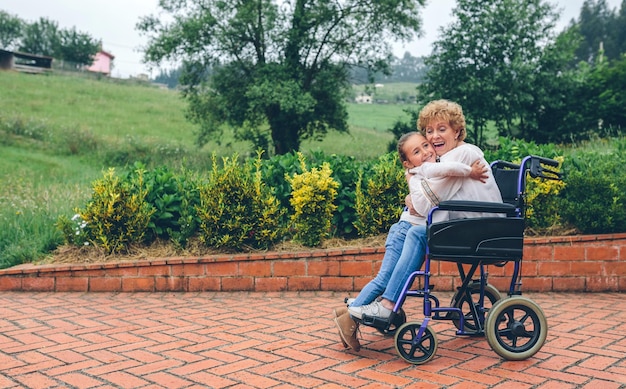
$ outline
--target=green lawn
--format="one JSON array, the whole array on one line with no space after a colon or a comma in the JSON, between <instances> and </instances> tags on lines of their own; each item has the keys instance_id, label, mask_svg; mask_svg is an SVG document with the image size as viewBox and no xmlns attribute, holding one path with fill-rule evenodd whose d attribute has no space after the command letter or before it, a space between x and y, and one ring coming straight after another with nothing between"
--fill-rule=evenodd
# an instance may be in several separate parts
<instances>
[{"instance_id":1,"label":"green lawn","mask_svg":"<svg viewBox=\"0 0 626 389\"><path fill-rule=\"evenodd\" d=\"M91 193L91 185L108 167L130 163L140 156L153 158L154 163L189 160L199 166L214 152L220 156L247 155L251 148L250 144L235 141L232 133L226 132L220 141L211 141L201 149L195 146L195 127L185 120L185 103L176 91L160 89L146 83L63 75L31 75L12 72L0 72L0 187L3 191L0 201L0 218L4 227L0 234L0 268L36 259L62 242L54 223L59 215L72 216L76 207L84 206ZM321 150L329 154L351 155L359 159L371 159L387 152L392 136L387 130L394 122L405 116L400 105L364 105L348 104L350 133L331 132L321 141L304 141L301 146L303 152Z\"/></svg>"}]
</instances>

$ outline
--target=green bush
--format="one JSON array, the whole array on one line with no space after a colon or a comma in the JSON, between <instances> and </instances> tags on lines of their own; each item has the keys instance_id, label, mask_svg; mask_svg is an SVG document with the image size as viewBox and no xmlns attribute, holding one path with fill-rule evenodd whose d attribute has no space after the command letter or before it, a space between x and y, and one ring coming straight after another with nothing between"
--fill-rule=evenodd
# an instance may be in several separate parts
<instances>
[{"instance_id":1,"label":"green bush","mask_svg":"<svg viewBox=\"0 0 626 389\"><path fill-rule=\"evenodd\" d=\"M403 170L400 165L398 155L394 152L382 156L372 167L370 172L360 174L356 185L355 206L358 217L354 224L360 236L371 236L387 232L393 223L397 222L404 206L405 197L408 193L408 186Z\"/></svg>"},{"instance_id":2,"label":"green bush","mask_svg":"<svg viewBox=\"0 0 626 389\"><path fill-rule=\"evenodd\" d=\"M562 214L565 221L574 226L582 233L589 234L620 232L626 231L626 179L603 175L591 175L584 172L572 172L567 178L567 185L562 194L563 200Z\"/></svg>"},{"instance_id":3,"label":"green bush","mask_svg":"<svg viewBox=\"0 0 626 389\"><path fill-rule=\"evenodd\" d=\"M521 159L529 155L536 155L552 159L563 155L563 150L554 144L543 144L539 145L534 142L528 142L523 140L500 137L498 140L498 146L496 147L484 150L485 158L489 163L499 160L514 162L521 162Z\"/></svg>"},{"instance_id":4,"label":"green bush","mask_svg":"<svg viewBox=\"0 0 626 389\"><path fill-rule=\"evenodd\" d=\"M392 224L398 220L408 189L396 152L387 154L374 161L358 162L351 158L315 152L310 157L310 167L306 166L304 154L295 153L263 160L260 152L255 159L241 161L237 155L219 162L213 154L211 171L204 177L188 169L173 170L165 165L146 172L143 164L135 164L134 169L121 180L111 170L94 184L92 198L86 209L73 218L59 217L57 223L67 243L77 245L92 243L102 247L109 252L122 252L131 244L141 244L155 240L168 240L178 249L186 247L192 238L197 237L208 247L231 250L268 249L279 241L290 237L308 246L317 246L326 238L334 236L349 238L357 235L362 237L386 233ZM544 234L566 229L586 233L626 232L626 178L622 178L626 157L620 152L571 152L564 157L558 156L560 149L554 145L539 145L516 140L501 139L502 146L487 153L490 160L499 159L518 162L527 154L538 154L562 161L563 182L529 179L527 190L527 225L533 234ZM597 142L598 150L615 149Z\"/></svg>"},{"instance_id":5,"label":"green bush","mask_svg":"<svg viewBox=\"0 0 626 389\"><path fill-rule=\"evenodd\" d=\"M543 179L528 177L526 189L526 226L536 234L542 234L561 227L562 223L561 217L562 201L559 195L566 185L563 180L557 180ZM564 159L562 156L554 158L562 164ZM550 168L555 171L560 171L560 167Z\"/></svg>"},{"instance_id":6,"label":"green bush","mask_svg":"<svg viewBox=\"0 0 626 389\"><path fill-rule=\"evenodd\" d=\"M527 190L527 226L537 233L548 233L559 226L567 230L573 229L581 233L606 233L626 231L626 201L625 197L626 185L623 175L626 158L624 153L625 143L623 139L598 139L588 142L573 150L564 150L554 144L537 145L533 142L500 138L499 147L493 150L486 151L485 156L491 161L499 159L516 162L520 162L522 157L533 154L556 159L562 159L561 171L563 175L563 182L529 180Z\"/></svg>"},{"instance_id":7,"label":"green bush","mask_svg":"<svg viewBox=\"0 0 626 389\"><path fill-rule=\"evenodd\" d=\"M298 154L301 167L303 173L284 177L290 183L292 190L290 202L294 210L291 219L295 240L309 247L317 246L325 239L331 236L331 224L333 213L337 207L334 203L339 185L333 178L329 163L324 162L320 168L307 169L303 154Z\"/></svg>"},{"instance_id":8,"label":"green bush","mask_svg":"<svg viewBox=\"0 0 626 389\"><path fill-rule=\"evenodd\" d=\"M617 147L608 147L608 140L598 140L587 143L584 152L571 153L563 167L565 178L566 186L560 196L562 201L561 208L564 221L573 226L581 233L601 233L626 232L626 179L623 174L626 163L626 155L622 152L624 143L616 139ZM606 150L615 150L610 153Z\"/></svg>"},{"instance_id":9,"label":"green bush","mask_svg":"<svg viewBox=\"0 0 626 389\"><path fill-rule=\"evenodd\" d=\"M253 174L249 164L240 165L236 155L231 158L223 158L223 168L218 165L217 158L213 155L213 167L207 183L199 187L199 195L200 203L195 207L199 220L200 238L207 246L239 251L249 248L266 248L282 238L284 229L281 225L284 210L280 206L278 201L268 188L261 182L260 165L260 155L258 156L257 171Z\"/></svg>"},{"instance_id":10,"label":"green bush","mask_svg":"<svg viewBox=\"0 0 626 389\"><path fill-rule=\"evenodd\" d=\"M101 179L95 181L92 186L93 192L91 199L83 210L77 211L85 225L84 229L86 236L85 240L101 248L108 254L124 252L134 243L142 243L147 230L151 216L155 211L153 206L146 201L147 192L143 178L144 171L138 168L132 180L121 180L115 173L114 169L110 168Z\"/></svg>"},{"instance_id":11,"label":"green bush","mask_svg":"<svg viewBox=\"0 0 626 389\"><path fill-rule=\"evenodd\" d=\"M149 233L147 237L150 241L157 239L166 240L171 240L175 247L182 248L186 247L190 238L198 232L198 221L195 206L199 204L199 180L188 169L182 169L181 174L175 174L165 165L146 172L144 177L147 189L146 200L156 209L149 222ZM130 178L134 177L134 172L130 172ZM140 163L135 165L143 167Z\"/></svg>"},{"instance_id":12,"label":"green bush","mask_svg":"<svg viewBox=\"0 0 626 389\"><path fill-rule=\"evenodd\" d=\"M353 238L357 235L354 226L357 217L354 205L356 182L360 171L372 163L357 161L353 156L343 156L334 154L328 155L321 152L313 152L307 156L310 167L320 168L323 163L328 163L332 172L332 177L339 185L335 202L337 209L333 215L331 236L345 238ZM291 188L285 177L303 173L298 158L298 154L294 152L283 155L275 156L268 160L263 161L262 168L263 180L268 186L272 187L282 207L288 210L289 215L294 212L289 201L291 194Z\"/></svg>"}]
</instances>

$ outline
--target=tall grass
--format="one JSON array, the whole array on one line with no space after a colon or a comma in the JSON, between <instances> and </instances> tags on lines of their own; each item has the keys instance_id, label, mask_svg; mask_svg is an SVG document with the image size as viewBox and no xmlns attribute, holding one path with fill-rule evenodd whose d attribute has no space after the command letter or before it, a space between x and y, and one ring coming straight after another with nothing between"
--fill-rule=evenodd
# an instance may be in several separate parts
<instances>
[{"instance_id":1,"label":"tall grass","mask_svg":"<svg viewBox=\"0 0 626 389\"><path fill-rule=\"evenodd\" d=\"M185 105L177 92L139 83L61 75L29 75L11 72L0 72L0 200L0 221L4 228L0 229L0 268L37 260L61 243L62 237L54 225L59 215L71 215L89 200L91 185L110 166L124 167L139 159L156 164L181 165L202 170L210 166L210 157L213 152L221 156L230 156L236 152L244 156L252 145L234 140L233 135L227 133L220 142L211 142L200 149L195 144L195 127L184 119ZM385 131L403 113L400 106L348 105L351 130L348 135L332 132L322 141L306 140L300 146L304 152L322 150L328 154L351 155L359 159L374 158L386 152L393 135Z\"/></svg>"},{"instance_id":2,"label":"tall grass","mask_svg":"<svg viewBox=\"0 0 626 389\"><path fill-rule=\"evenodd\" d=\"M20 117L26 120L43 120L51 128L63 131L69 129L93 132L106 139L115 139L128 136L140 137L165 143L178 142L186 146L193 145L193 127L184 117L184 103L176 92L132 83L127 84L89 78L62 76L36 76L10 72L0 72L0 84L2 88L1 103L3 115L7 117Z\"/></svg>"},{"instance_id":3,"label":"tall grass","mask_svg":"<svg viewBox=\"0 0 626 389\"><path fill-rule=\"evenodd\" d=\"M8 147L2 147L2 173L0 180L2 191L0 198L0 222L3 227L0 231L0 268L31 261L40 257L62 243L62 237L53 225L61 214L69 215L89 197L89 186L84 182L96 174L92 167L76 164L77 161L57 158ZM12 163L7 163L8 158L12 158Z\"/></svg>"}]
</instances>

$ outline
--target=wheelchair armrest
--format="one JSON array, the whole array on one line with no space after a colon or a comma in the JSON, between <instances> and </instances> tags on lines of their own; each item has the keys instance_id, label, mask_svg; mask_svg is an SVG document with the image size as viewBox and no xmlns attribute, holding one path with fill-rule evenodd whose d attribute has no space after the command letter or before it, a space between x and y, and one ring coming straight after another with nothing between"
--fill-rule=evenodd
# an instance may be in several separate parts
<instances>
[{"instance_id":1,"label":"wheelchair armrest","mask_svg":"<svg viewBox=\"0 0 626 389\"><path fill-rule=\"evenodd\" d=\"M504 213L509 214L514 212L516 208L514 205L506 203L486 202L455 200L449 200L447 201L442 201L438 206L438 210L457 211L482 212L497 213Z\"/></svg>"}]
</instances>

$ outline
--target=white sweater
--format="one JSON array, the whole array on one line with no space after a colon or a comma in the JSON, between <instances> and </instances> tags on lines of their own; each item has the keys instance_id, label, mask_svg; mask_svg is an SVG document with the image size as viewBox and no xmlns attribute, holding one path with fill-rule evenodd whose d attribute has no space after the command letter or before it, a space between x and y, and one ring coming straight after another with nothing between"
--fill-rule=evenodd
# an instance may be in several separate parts
<instances>
[{"instance_id":1,"label":"white sweater","mask_svg":"<svg viewBox=\"0 0 626 389\"><path fill-rule=\"evenodd\" d=\"M471 168L468 164L452 161L443 163L425 163L420 166L409 169L408 173L412 174L409 180L409 188L413 207L418 213L419 224L425 224L428 213L432 207L436 205L442 200L447 199L455 193L459 191L463 183L463 178L470 176Z\"/></svg>"},{"instance_id":2,"label":"white sweater","mask_svg":"<svg viewBox=\"0 0 626 389\"><path fill-rule=\"evenodd\" d=\"M500 191L490 169L489 168L487 182L484 183L478 180L465 180L459 190L448 199L450 200L463 200L493 202L502 203L502 199ZM490 166L484 157L484 154L481 149L472 144L464 143L440 157L440 161L454 161L471 164L478 159L486 166ZM469 212L450 212L450 219L502 216L502 214L481 213Z\"/></svg>"}]
</instances>

